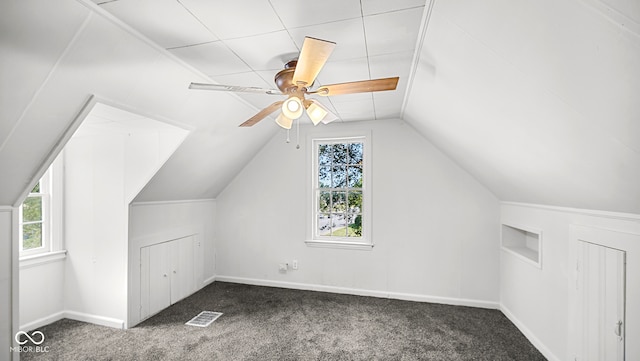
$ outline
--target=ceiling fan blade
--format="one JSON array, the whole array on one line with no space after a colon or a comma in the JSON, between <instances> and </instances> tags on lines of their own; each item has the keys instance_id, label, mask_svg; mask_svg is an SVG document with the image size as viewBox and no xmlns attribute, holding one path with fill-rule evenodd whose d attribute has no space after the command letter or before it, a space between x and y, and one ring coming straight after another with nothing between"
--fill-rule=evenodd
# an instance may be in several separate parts
<instances>
[{"instance_id":1,"label":"ceiling fan blade","mask_svg":"<svg viewBox=\"0 0 640 361\"><path fill-rule=\"evenodd\" d=\"M240 127L249 127L254 125L281 107L284 101L277 101L267 107L263 109L255 115L240 125Z\"/></svg>"},{"instance_id":2,"label":"ceiling fan blade","mask_svg":"<svg viewBox=\"0 0 640 361\"><path fill-rule=\"evenodd\" d=\"M190 83L189 88L190 89L212 90L217 91L245 92L254 93L258 93L274 95L282 95L282 92L278 90L255 87L249 87L226 85L218 84L196 83Z\"/></svg>"},{"instance_id":3,"label":"ceiling fan blade","mask_svg":"<svg viewBox=\"0 0 640 361\"><path fill-rule=\"evenodd\" d=\"M298 59L293 77L293 84L298 85L300 81L303 86L307 87L311 86L322 68L331 54L337 43L310 37L305 37L303 45Z\"/></svg>"},{"instance_id":4,"label":"ceiling fan blade","mask_svg":"<svg viewBox=\"0 0 640 361\"><path fill-rule=\"evenodd\" d=\"M309 93L325 96L331 96L345 94L368 92L372 92L392 90L396 89L399 77L393 77L391 78L386 78L353 82L334 84L322 86L317 90Z\"/></svg>"}]
</instances>

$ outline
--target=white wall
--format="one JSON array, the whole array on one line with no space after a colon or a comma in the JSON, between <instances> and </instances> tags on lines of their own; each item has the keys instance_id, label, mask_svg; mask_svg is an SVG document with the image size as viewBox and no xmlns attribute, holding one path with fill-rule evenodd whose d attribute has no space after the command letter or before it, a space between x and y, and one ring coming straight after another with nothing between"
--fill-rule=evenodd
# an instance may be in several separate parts
<instances>
[{"instance_id":1,"label":"white wall","mask_svg":"<svg viewBox=\"0 0 640 361\"><path fill-rule=\"evenodd\" d=\"M537 268L506 252L502 252L500 264L500 303L504 313L521 329L546 357L552 360L566 360L573 359L569 346L570 312L569 288L573 262L570 257L571 229L572 224L603 228L629 233L640 234L640 215L633 215L579 210L509 203L503 203L501 207L501 221L507 223L542 230L542 269ZM638 276L628 274L627 287L640 287Z\"/></svg>"},{"instance_id":2,"label":"white wall","mask_svg":"<svg viewBox=\"0 0 640 361\"><path fill-rule=\"evenodd\" d=\"M186 131L147 119L136 121L129 119L120 123L93 118L91 114L65 147L65 246L68 252L66 262L64 289L65 316L115 327L125 327L127 318L128 221L129 204L185 137Z\"/></svg>"},{"instance_id":3,"label":"white wall","mask_svg":"<svg viewBox=\"0 0 640 361\"><path fill-rule=\"evenodd\" d=\"M15 231L13 225L13 212L17 213L12 206L0 206L0 360L5 361L13 358L9 348L15 345L14 336L18 329L17 300L17 285L18 275L17 268L13 260L18 259L13 246L12 248ZM18 357L15 352L13 359L17 361Z\"/></svg>"},{"instance_id":4,"label":"white wall","mask_svg":"<svg viewBox=\"0 0 640 361\"><path fill-rule=\"evenodd\" d=\"M320 248L305 245L308 183L307 135L329 130L331 126L301 127L301 150L295 150L295 139L290 145L284 142L284 132L278 133L241 172L217 198L216 238L216 279L223 280L335 291L452 303L463 303L494 307L498 299L499 250L498 201L491 193L406 124L398 120L344 123L338 125L341 131L363 130L372 132L372 231L375 247L370 251ZM278 263L299 260L299 270L279 273Z\"/></svg>"},{"instance_id":5,"label":"white wall","mask_svg":"<svg viewBox=\"0 0 640 361\"><path fill-rule=\"evenodd\" d=\"M130 208L129 225L129 266L131 271L129 275L129 313L128 328L140 322L140 248L150 245L189 236L194 235L197 243L201 248L200 258L196 260L196 266L197 290L212 281L215 273L214 254L215 237L214 226L216 215L216 200L197 200L195 201L182 201L139 203L133 203Z\"/></svg>"},{"instance_id":6,"label":"white wall","mask_svg":"<svg viewBox=\"0 0 640 361\"><path fill-rule=\"evenodd\" d=\"M65 257L62 256L46 262L29 265L20 264L19 276L20 280L19 291L20 307L19 305L20 323L20 329L25 331L34 329L62 318L65 309L64 304L64 287L65 265Z\"/></svg>"}]
</instances>

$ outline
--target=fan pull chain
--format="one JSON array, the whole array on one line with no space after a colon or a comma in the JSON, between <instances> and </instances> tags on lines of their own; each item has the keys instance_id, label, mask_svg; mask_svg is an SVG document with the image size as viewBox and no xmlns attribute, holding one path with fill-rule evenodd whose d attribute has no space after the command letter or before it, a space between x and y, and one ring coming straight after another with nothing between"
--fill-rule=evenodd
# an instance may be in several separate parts
<instances>
[{"instance_id":1,"label":"fan pull chain","mask_svg":"<svg viewBox=\"0 0 640 361\"><path fill-rule=\"evenodd\" d=\"M297 135L296 136L297 139L296 140L297 142L296 149L300 149L299 139L300 137L300 119L298 119L296 123L297 123L296 126Z\"/></svg>"},{"instance_id":2,"label":"fan pull chain","mask_svg":"<svg viewBox=\"0 0 640 361\"><path fill-rule=\"evenodd\" d=\"M286 134L287 134L286 143L290 143L290 131L291 130L287 129Z\"/></svg>"}]
</instances>

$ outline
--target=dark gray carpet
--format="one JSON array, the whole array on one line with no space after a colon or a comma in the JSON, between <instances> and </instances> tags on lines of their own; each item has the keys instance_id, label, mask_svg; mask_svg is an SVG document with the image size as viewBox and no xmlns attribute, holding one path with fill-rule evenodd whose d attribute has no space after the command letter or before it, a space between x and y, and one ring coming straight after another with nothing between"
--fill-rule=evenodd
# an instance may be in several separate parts
<instances>
[{"instance_id":1,"label":"dark gray carpet","mask_svg":"<svg viewBox=\"0 0 640 361\"><path fill-rule=\"evenodd\" d=\"M22 353L22 360L372 360L539 360L545 359L500 311L474 308L265 287L216 282L130 330L118 330L65 319L39 329L47 336L43 346L48 346L49 353ZM206 329L183 324L203 310L223 312L222 316Z\"/></svg>"}]
</instances>

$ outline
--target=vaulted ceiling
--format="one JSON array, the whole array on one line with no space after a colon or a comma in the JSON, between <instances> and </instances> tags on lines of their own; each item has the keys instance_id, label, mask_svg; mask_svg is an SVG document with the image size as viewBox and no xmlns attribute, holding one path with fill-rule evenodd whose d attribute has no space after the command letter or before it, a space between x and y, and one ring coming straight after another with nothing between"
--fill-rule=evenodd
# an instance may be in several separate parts
<instances>
[{"instance_id":1,"label":"vaulted ceiling","mask_svg":"<svg viewBox=\"0 0 640 361\"><path fill-rule=\"evenodd\" d=\"M0 3L1 78L0 135L0 204L14 204L36 175L34 171L92 94L109 104L193 130L190 135L139 196L138 200L165 200L215 197L278 129L269 119L249 129L239 129L237 125L274 100L273 96L188 90L190 81L273 88L273 75L299 51L305 35L334 41L338 44L316 83L325 84L400 75L398 91L329 97L321 100L344 121L402 118L503 200L604 210L640 213L640 106L636 99L640 91L640 3L633 0L495 0L489 1L455 0L344 0L306 1L284 0L204 1L194 0L60 0L54 4L45 0L11 0Z\"/></svg>"}]
</instances>

